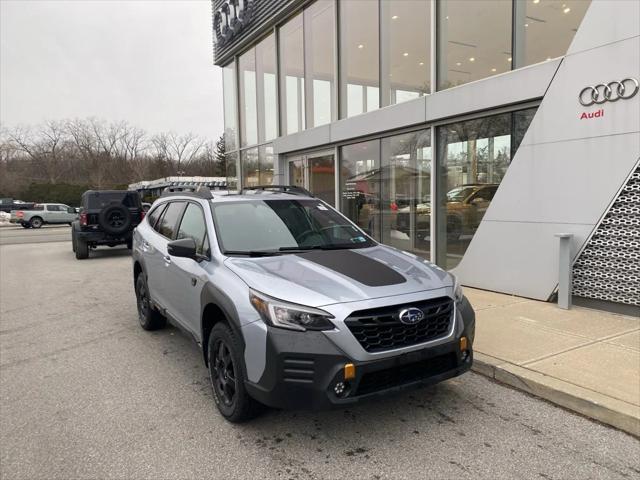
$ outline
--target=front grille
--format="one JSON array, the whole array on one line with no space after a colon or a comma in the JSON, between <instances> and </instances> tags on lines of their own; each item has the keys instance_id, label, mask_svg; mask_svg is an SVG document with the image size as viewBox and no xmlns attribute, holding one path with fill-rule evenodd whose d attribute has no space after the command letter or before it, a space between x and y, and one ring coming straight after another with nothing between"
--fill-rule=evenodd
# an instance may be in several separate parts
<instances>
[{"instance_id":1,"label":"front grille","mask_svg":"<svg viewBox=\"0 0 640 480\"><path fill-rule=\"evenodd\" d=\"M416 362L364 374L356 390L355 395L363 395L403 385L422 380L441 374L453 369L457 367L457 360L455 352Z\"/></svg>"},{"instance_id":2,"label":"front grille","mask_svg":"<svg viewBox=\"0 0 640 480\"><path fill-rule=\"evenodd\" d=\"M376 352L419 344L445 335L449 330L453 315L453 300L448 297L441 297L426 301L353 312L344 322L358 341L367 352ZM425 317L419 322L412 325L406 325L399 320L399 312L408 307L414 307L423 311Z\"/></svg>"}]
</instances>

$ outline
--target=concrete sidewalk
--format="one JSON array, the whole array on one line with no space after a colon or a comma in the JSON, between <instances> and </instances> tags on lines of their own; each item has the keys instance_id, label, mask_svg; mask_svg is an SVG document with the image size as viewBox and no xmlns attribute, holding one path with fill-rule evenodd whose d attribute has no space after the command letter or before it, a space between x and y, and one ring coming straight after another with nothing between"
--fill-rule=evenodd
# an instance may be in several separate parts
<instances>
[{"instance_id":1,"label":"concrete sidewalk","mask_svg":"<svg viewBox=\"0 0 640 480\"><path fill-rule=\"evenodd\" d=\"M640 437L640 317L625 316L579 307L564 311L554 304L469 288L464 289L476 312L475 371Z\"/></svg>"}]
</instances>

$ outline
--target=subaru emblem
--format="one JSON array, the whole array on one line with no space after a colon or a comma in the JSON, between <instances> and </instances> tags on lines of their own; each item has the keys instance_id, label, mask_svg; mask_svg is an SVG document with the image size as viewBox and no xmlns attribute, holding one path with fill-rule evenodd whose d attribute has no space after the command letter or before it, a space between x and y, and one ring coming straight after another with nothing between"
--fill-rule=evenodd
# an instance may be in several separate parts
<instances>
[{"instance_id":1,"label":"subaru emblem","mask_svg":"<svg viewBox=\"0 0 640 480\"><path fill-rule=\"evenodd\" d=\"M409 325L413 325L419 322L424 318L424 314L421 310L417 308L411 307L400 311L399 316L400 321L404 324Z\"/></svg>"}]
</instances>

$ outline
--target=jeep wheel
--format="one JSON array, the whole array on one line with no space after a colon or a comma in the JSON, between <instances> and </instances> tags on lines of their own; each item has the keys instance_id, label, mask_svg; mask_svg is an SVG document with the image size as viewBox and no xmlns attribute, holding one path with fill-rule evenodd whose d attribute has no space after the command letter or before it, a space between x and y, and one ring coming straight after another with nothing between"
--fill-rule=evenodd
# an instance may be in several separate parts
<instances>
[{"instance_id":1,"label":"jeep wheel","mask_svg":"<svg viewBox=\"0 0 640 480\"><path fill-rule=\"evenodd\" d=\"M251 419L259 413L261 405L247 393L244 382L243 363L241 354L242 350L239 341L231 329L222 323L217 323L211 331L207 349L209 372L216 406L225 419L233 423L239 423Z\"/></svg>"},{"instance_id":2,"label":"jeep wheel","mask_svg":"<svg viewBox=\"0 0 640 480\"><path fill-rule=\"evenodd\" d=\"M43 220L39 217L32 217L30 221L30 227L36 229L37 229L41 228L43 224Z\"/></svg>"},{"instance_id":3,"label":"jeep wheel","mask_svg":"<svg viewBox=\"0 0 640 480\"><path fill-rule=\"evenodd\" d=\"M149 331L159 329L164 327L166 323L166 319L151 305L146 280L144 274L140 273L137 278L135 287L139 322L142 328Z\"/></svg>"},{"instance_id":4,"label":"jeep wheel","mask_svg":"<svg viewBox=\"0 0 640 480\"><path fill-rule=\"evenodd\" d=\"M87 259L89 255L89 247L86 241L84 241L80 239L76 239L75 246L75 250L76 259L80 260L83 259Z\"/></svg>"},{"instance_id":5,"label":"jeep wheel","mask_svg":"<svg viewBox=\"0 0 640 480\"><path fill-rule=\"evenodd\" d=\"M72 242L72 250L75 254L76 250L76 244L77 240L76 239L76 235L75 228L72 226L71 238Z\"/></svg>"},{"instance_id":6,"label":"jeep wheel","mask_svg":"<svg viewBox=\"0 0 640 480\"><path fill-rule=\"evenodd\" d=\"M131 250L132 248L132 239L130 239L126 241L126 245L127 249Z\"/></svg>"},{"instance_id":7,"label":"jeep wheel","mask_svg":"<svg viewBox=\"0 0 640 480\"><path fill-rule=\"evenodd\" d=\"M111 204L103 209L98 216L98 222L99 224L105 232L111 235L121 235L130 229L132 222L131 214L125 206L121 204Z\"/></svg>"}]
</instances>

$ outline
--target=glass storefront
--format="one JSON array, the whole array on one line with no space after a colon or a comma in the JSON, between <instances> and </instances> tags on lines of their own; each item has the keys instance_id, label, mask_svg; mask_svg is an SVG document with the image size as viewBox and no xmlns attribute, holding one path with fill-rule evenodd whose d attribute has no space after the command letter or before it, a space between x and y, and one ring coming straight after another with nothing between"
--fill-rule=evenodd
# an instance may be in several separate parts
<instances>
[{"instance_id":1,"label":"glass storefront","mask_svg":"<svg viewBox=\"0 0 640 480\"><path fill-rule=\"evenodd\" d=\"M333 100L336 94L335 68L334 53L335 45L334 4L333 0L319 0L304 11L305 48L306 67L306 82L308 86L307 98L309 103L308 112L308 128L327 124L336 119L334 109Z\"/></svg>"},{"instance_id":2,"label":"glass storefront","mask_svg":"<svg viewBox=\"0 0 640 480\"><path fill-rule=\"evenodd\" d=\"M511 44L512 2L503 0L449 0L439 3L438 16L438 90L441 90L498 74L511 70L512 54Z\"/></svg>"},{"instance_id":3,"label":"glass storefront","mask_svg":"<svg viewBox=\"0 0 640 480\"><path fill-rule=\"evenodd\" d=\"M344 107L343 117L349 117L374 110L379 108L379 42L378 1L344 1L339 3L340 7L341 39L340 43L342 67L341 93L342 103Z\"/></svg>"},{"instance_id":4,"label":"glass storefront","mask_svg":"<svg viewBox=\"0 0 640 480\"><path fill-rule=\"evenodd\" d=\"M231 63L222 68L223 83L224 123L224 138L226 151L234 151L237 147L236 141L237 131L237 112L236 87L235 89L236 80L235 63Z\"/></svg>"},{"instance_id":5,"label":"glass storefront","mask_svg":"<svg viewBox=\"0 0 640 480\"><path fill-rule=\"evenodd\" d=\"M269 185L273 183L274 161L273 145L264 145L259 147L259 171L258 176L259 180L258 185Z\"/></svg>"},{"instance_id":6,"label":"glass storefront","mask_svg":"<svg viewBox=\"0 0 640 480\"><path fill-rule=\"evenodd\" d=\"M258 140L257 127L257 98L256 77L255 50L251 49L240 57L239 62L240 106L241 114L240 131L241 147L256 144Z\"/></svg>"},{"instance_id":7,"label":"glass storefront","mask_svg":"<svg viewBox=\"0 0 640 480\"><path fill-rule=\"evenodd\" d=\"M425 258L430 259L430 203L432 154L430 129L383 138L381 142L382 164L380 171L382 190L381 215L382 233L381 242L403 250L415 252Z\"/></svg>"},{"instance_id":8,"label":"glass storefront","mask_svg":"<svg viewBox=\"0 0 640 480\"><path fill-rule=\"evenodd\" d=\"M395 104L414 99L430 93L431 87L430 77L431 73L430 51L431 47L431 0L381 0L381 31L383 48L381 57L383 70L382 79L383 90L386 104Z\"/></svg>"},{"instance_id":9,"label":"glass storefront","mask_svg":"<svg viewBox=\"0 0 640 480\"><path fill-rule=\"evenodd\" d=\"M276 100L277 96L276 87L276 65L275 36L272 34L256 46L256 66L258 82L257 87L258 109L259 113L258 122L258 139L261 143L272 140L277 136L278 112Z\"/></svg>"},{"instance_id":10,"label":"glass storefront","mask_svg":"<svg viewBox=\"0 0 640 480\"><path fill-rule=\"evenodd\" d=\"M503 114L446 125L437 129L437 142L438 148L436 185L437 263L445 269L451 269L458 265L490 204L506 172L515 151L514 145L519 145L523 135L535 112L535 108L523 111Z\"/></svg>"},{"instance_id":11,"label":"glass storefront","mask_svg":"<svg viewBox=\"0 0 640 480\"><path fill-rule=\"evenodd\" d=\"M225 154L226 164L226 168L227 188L230 190L235 190L239 187L238 182L239 159L237 152L233 152Z\"/></svg>"},{"instance_id":12,"label":"glass storefront","mask_svg":"<svg viewBox=\"0 0 640 480\"><path fill-rule=\"evenodd\" d=\"M279 50L281 75L280 82L281 101L280 106L283 134L291 134L305 129L304 55L303 14L301 13L280 27L279 32Z\"/></svg>"},{"instance_id":13,"label":"glass storefront","mask_svg":"<svg viewBox=\"0 0 640 480\"><path fill-rule=\"evenodd\" d=\"M240 159L241 161L242 187L248 187L255 186L260 184L260 169L258 153L258 148L252 148L241 151Z\"/></svg>"}]
</instances>

